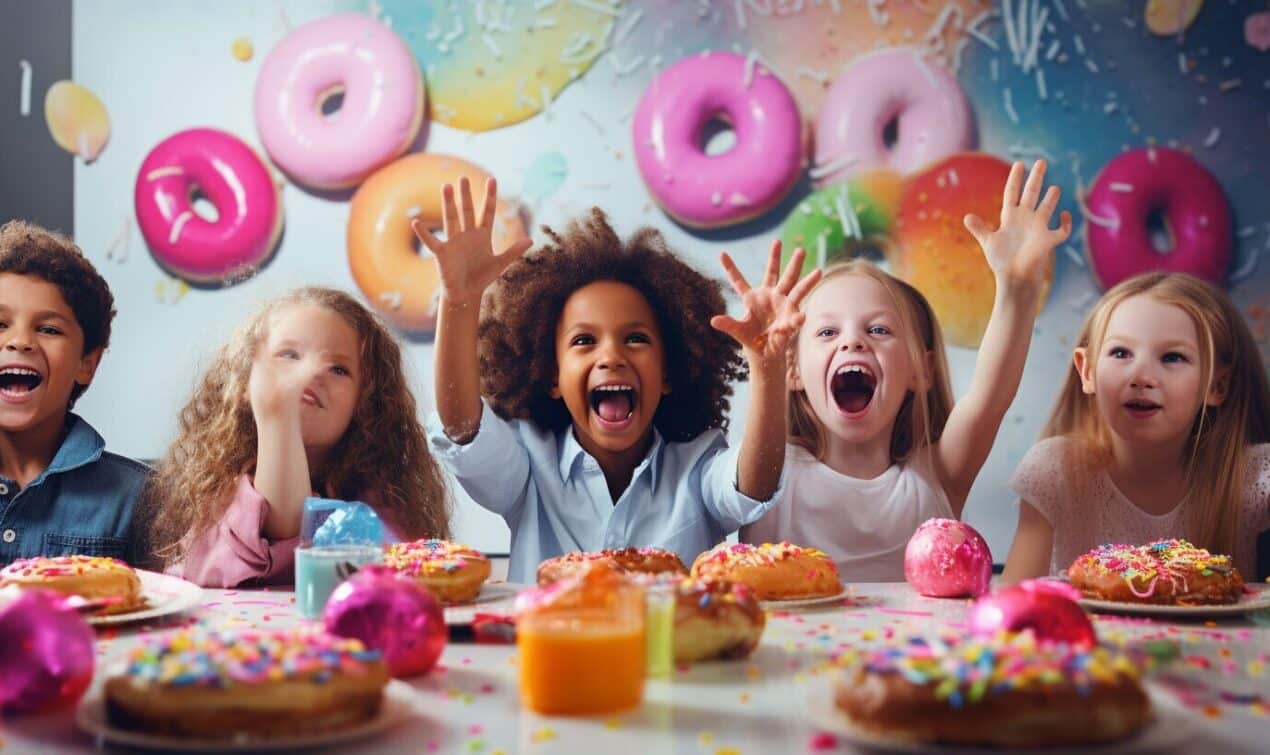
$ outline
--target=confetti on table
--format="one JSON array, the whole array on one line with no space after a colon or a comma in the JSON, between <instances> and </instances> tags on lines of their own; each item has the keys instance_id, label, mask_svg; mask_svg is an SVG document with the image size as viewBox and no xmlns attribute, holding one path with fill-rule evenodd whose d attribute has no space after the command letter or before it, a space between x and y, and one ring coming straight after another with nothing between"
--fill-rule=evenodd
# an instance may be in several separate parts
<instances>
[{"instance_id":1,"label":"confetti on table","mask_svg":"<svg viewBox=\"0 0 1270 755\"><path fill-rule=\"evenodd\" d=\"M554 740L557 737L555 731L549 727L545 727L534 731L531 735L531 742L538 743Z\"/></svg>"}]
</instances>

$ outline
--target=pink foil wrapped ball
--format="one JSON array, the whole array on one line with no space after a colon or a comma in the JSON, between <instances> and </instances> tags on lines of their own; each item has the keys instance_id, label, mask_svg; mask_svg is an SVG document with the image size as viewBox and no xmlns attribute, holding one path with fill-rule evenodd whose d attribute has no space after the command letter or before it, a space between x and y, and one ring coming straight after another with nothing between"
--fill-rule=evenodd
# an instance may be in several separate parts
<instances>
[{"instance_id":1,"label":"pink foil wrapped ball","mask_svg":"<svg viewBox=\"0 0 1270 755\"><path fill-rule=\"evenodd\" d=\"M324 609L324 623L328 632L340 636L359 639L369 648L380 650L391 675L400 678L422 674L433 668L444 648L448 634L441 606L427 589L412 578L387 567L368 566L362 568L334 590Z\"/></svg>"},{"instance_id":2,"label":"pink foil wrapped ball","mask_svg":"<svg viewBox=\"0 0 1270 755\"><path fill-rule=\"evenodd\" d=\"M920 594L929 597L977 597L987 592L992 574L993 559L987 543L975 529L958 520L932 518L920 525L908 543L905 552L904 569L906 581Z\"/></svg>"},{"instance_id":3,"label":"pink foil wrapped ball","mask_svg":"<svg viewBox=\"0 0 1270 755\"><path fill-rule=\"evenodd\" d=\"M83 617L67 605L65 596L51 591L10 589L0 590L0 711L37 712L73 703L81 696L92 680L94 665L94 633Z\"/></svg>"},{"instance_id":4,"label":"pink foil wrapped ball","mask_svg":"<svg viewBox=\"0 0 1270 755\"><path fill-rule=\"evenodd\" d=\"M1015 632L1031 629L1038 640L1058 641L1081 647L1092 647L1097 641L1096 632L1086 613L1075 601L1081 597L1079 592L1069 585L1053 580L1040 579L1026 581L981 598L974 603L968 615L970 632L980 635L993 635L1002 630Z\"/></svg>"}]
</instances>

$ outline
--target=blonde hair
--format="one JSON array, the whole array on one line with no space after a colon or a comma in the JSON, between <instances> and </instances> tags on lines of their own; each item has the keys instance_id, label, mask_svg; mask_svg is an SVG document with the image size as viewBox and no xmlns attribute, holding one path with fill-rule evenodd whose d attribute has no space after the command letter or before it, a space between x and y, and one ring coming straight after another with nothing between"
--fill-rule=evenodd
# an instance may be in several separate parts
<instances>
[{"instance_id":1,"label":"blonde hair","mask_svg":"<svg viewBox=\"0 0 1270 755\"><path fill-rule=\"evenodd\" d=\"M1200 546L1225 553L1232 553L1239 524L1236 503L1243 491L1245 471L1245 445L1270 442L1270 388L1259 351L1246 322L1227 296L1209 283L1187 274L1154 272L1127 279L1106 292L1087 317L1076 345L1085 348L1092 365L1102 350L1109 321L1116 307L1133 296L1148 295L1160 302L1180 308L1192 319L1198 332L1201 375L1201 396L1206 398L1215 385L1226 395L1218 407L1203 405L1195 419L1188 442L1186 469L1188 492L1204 491L1197 504L1187 506L1200 535L1195 539ZM1081 377L1073 366L1040 437L1069 436L1075 439L1086 463L1103 466L1111 461L1110 431L1093 398L1083 392Z\"/></svg>"},{"instance_id":2,"label":"blonde hair","mask_svg":"<svg viewBox=\"0 0 1270 755\"><path fill-rule=\"evenodd\" d=\"M322 494L351 501L367 493L374 496L377 509L403 538L449 537L449 499L440 468L429 452L404 370L401 350L395 338L378 318L348 294L331 288L302 288L267 303L239 328L217 354L179 416L179 432L148 486L141 506L151 518L146 547L163 563L180 561L188 538L205 532L221 519L230 502L237 476L253 469L257 452L256 427L248 389L253 360L273 314L290 305L313 304L329 309L344 319L359 335L362 378L358 402L349 425L321 470L310 470Z\"/></svg>"},{"instance_id":3,"label":"blonde hair","mask_svg":"<svg viewBox=\"0 0 1270 755\"><path fill-rule=\"evenodd\" d=\"M941 331L932 309L924 296L909 284L890 275L871 262L857 259L829 267L813 291L835 278L848 274L867 277L879 283L890 297L900 318L900 332L906 343L911 361L920 376L924 389L919 395L909 391L902 403L894 423L890 444L890 454L893 463L905 461L916 451L930 446L941 436L953 404L948 367ZM803 390L792 391L788 405L789 442L801 446L818 459L823 461L827 448L826 429L814 412ZM788 357L794 365L798 356L795 338Z\"/></svg>"}]
</instances>

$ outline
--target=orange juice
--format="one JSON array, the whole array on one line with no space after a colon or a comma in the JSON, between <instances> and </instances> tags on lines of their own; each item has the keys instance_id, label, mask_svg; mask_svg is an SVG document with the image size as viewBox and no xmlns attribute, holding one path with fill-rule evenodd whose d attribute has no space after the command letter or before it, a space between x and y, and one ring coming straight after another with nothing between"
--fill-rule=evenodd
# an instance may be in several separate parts
<instances>
[{"instance_id":1,"label":"orange juice","mask_svg":"<svg viewBox=\"0 0 1270 755\"><path fill-rule=\"evenodd\" d=\"M613 712L640 705L645 674L645 640L642 622L618 622L547 615L522 617L517 626L521 696L526 707L539 713L557 715L582 715Z\"/></svg>"}]
</instances>

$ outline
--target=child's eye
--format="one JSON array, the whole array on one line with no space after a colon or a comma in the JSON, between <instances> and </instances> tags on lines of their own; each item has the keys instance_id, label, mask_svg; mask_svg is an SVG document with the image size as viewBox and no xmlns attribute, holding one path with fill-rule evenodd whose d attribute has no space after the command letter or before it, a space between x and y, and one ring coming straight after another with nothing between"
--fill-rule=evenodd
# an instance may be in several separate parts
<instances>
[{"instance_id":1,"label":"child's eye","mask_svg":"<svg viewBox=\"0 0 1270 755\"><path fill-rule=\"evenodd\" d=\"M62 331L56 327L52 326L44 325L37 328L37 332L49 335L62 335Z\"/></svg>"},{"instance_id":2,"label":"child's eye","mask_svg":"<svg viewBox=\"0 0 1270 755\"><path fill-rule=\"evenodd\" d=\"M1126 349L1122 347L1113 347L1108 352L1109 356L1115 359L1124 359L1131 356L1130 352Z\"/></svg>"},{"instance_id":3,"label":"child's eye","mask_svg":"<svg viewBox=\"0 0 1270 755\"><path fill-rule=\"evenodd\" d=\"M1167 363L1184 363L1188 361L1185 356L1177 352L1168 352L1162 356L1162 362Z\"/></svg>"},{"instance_id":4,"label":"child's eye","mask_svg":"<svg viewBox=\"0 0 1270 755\"><path fill-rule=\"evenodd\" d=\"M295 350L289 349L284 349L277 352L276 356L281 358L294 360L299 358L298 354Z\"/></svg>"},{"instance_id":5,"label":"child's eye","mask_svg":"<svg viewBox=\"0 0 1270 755\"><path fill-rule=\"evenodd\" d=\"M831 338L837 335L837 329L829 327L825 327L817 331L816 336L819 338Z\"/></svg>"},{"instance_id":6,"label":"child's eye","mask_svg":"<svg viewBox=\"0 0 1270 755\"><path fill-rule=\"evenodd\" d=\"M340 365L336 365L330 368L332 373L342 376L351 376L351 372L346 368Z\"/></svg>"},{"instance_id":7,"label":"child's eye","mask_svg":"<svg viewBox=\"0 0 1270 755\"><path fill-rule=\"evenodd\" d=\"M886 326L880 325L874 325L869 328L868 333L871 335L890 335L891 331Z\"/></svg>"},{"instance_id":8,"label":"child's eye","mask_svg":"<svg viewBox=\"0 0 1270 755\"><path fill-rule=\"evenodd\" d=\"M627 341L631 343L645 343L643 344L651 343L651 339L648 335L641 333L634 333L627 336Z\"/></svg>"},{"instance_id":9,"label":"child's eye","mask_svg":"<svg viewBox=\"0 0 1270 755\"><path fill-rule=\"evenodd\" d=\"M591 345L595 344L595 339L589 335L580 335L574 337L570 342L570 346Z\"/></svg>"}]
</instances>

